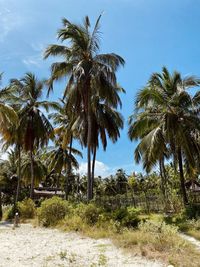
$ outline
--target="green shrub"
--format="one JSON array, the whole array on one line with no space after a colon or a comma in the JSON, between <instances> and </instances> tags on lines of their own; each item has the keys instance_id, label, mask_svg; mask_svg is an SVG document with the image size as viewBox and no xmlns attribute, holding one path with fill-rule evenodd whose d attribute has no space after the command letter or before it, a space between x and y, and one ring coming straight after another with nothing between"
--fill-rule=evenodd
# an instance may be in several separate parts
<instances>
[{"instance_id":1,"label":"green shrub","mask_svg":"<svg viewBox=\"0 0 200 267\"><path fill-rule=\"evenodd\" d=\"M188 205L185 209L185 215L188 217L186 218L193 219L198 219L200 216L200 205L198 204L192 204Z\"/></svg>"},{"instance_id":2,"label":"green shrub","mask_svg":"<svg viewBox=\"0 0 200 267\"><path fill-rule=\"evenodd\" d=\"M150 221L150 220L145 222L141 222L139 225L139 230L140 230L144 233L150 233L154 235L159 234L157 235L170 236L176 234L178 230L178 227L170 225L167 225L164 221L160 222Z\"/></svg>"},{"instance_id":3,"label":"green shrub","mask_svg":"<svg viewBox=\"0 0 200 267\"><path fill-rule=\"evenodd\" d=\"M46 227L55 225L67 215L70 211L70 207L68 202L60 198L55 196L42 202L40 208L38 208L38 217L39 221L42 225Z\"/></svg>"},{"instance_id":4,"label":"green shrub","mask_svg":"<svg viewBox=\"0 0 200 267\"><path fill-rule=\"evenodd\" d=\"M186 220L182 222L179 225L178 223L179 230L184 231L182 232L195 231L199 231L200 229L200 220L190 219L192 220Z\"/></svg>"},{"instance_id":5,"label":"green shrub","mask_svg":"<svg viewBox=\"0 0 200 267\"><path fill-rule=\"evenodd\" d=\"M94 225L98 221L99 217L102 212L102 210L94 204L92 203L88 204L84 204L82 203L78 205L75 211L76 213L76 215L80 216L84 222L85 220L85 222L90 225Z\"/></svg>"},{"instance_id":6,"label":"green shrub","mask_svg":"<svg viewBox=\"0 0 200 267\"><path fill-rule=\"evenodd\" d=\"M120 208L115 211L112 215L113 219L119 222L120 222L121 225L127 227L137 227L140 221L139 217L138 217L140 213L140 209L139 209L132 207L128 207L126 208Z\"/></svg>"},{"instance_id":7,"label":"green shrub","mask_svg":"<svg viewBox=\"0 0 200 267\"><path fill-rule=\"evenodd\" d=\"M6 220L12 220L14 218L15 214L14 206L7 206L3 211L3 219Z\"/></svg>"},{"instance_id":8,"label":"green shrub","mask_svg":"<svg viewBox=\"0 0 200 267\"><path fill-rule=\"evenodd\" d=\"M36 210L34 201L31 199L25 199L21 202L18 202L17 205L17 209L19 213L19 216L24 219L29 219L34 218L35 214L36 214Z\"/></svg>"},{"instance_id":9,"label":"green shrub","mask_svg":"<svg viewBox=\"0 0 200 267\"><path fill-rule=\"evenodd\" d=\"M116 209L113 213L113 215L112 215L114 220L121 222L128 214L127 208L120 208Z\"/></svg>"}]
</instances>

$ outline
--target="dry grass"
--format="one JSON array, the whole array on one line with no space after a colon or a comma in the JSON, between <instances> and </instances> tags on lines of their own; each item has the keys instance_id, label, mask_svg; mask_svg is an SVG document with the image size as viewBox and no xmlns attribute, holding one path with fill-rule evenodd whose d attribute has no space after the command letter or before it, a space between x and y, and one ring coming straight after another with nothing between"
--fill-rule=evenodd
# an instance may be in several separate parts
<instances>
[{"instance_id":1,"label":"dry grass","mask_svg":"<svg viewBox=\"0 0 200 267\"><path fill-rule=\"evenodd\" d=\"M168 236L168 238L164 238L159 236L156 236L151 233L145 233L140 230L133 231L125 231L124 233L116 235L112 237L114 244L132 253L144 256L150 259L156 259L168 264L171 264L178 267L199 267L200 263L199 259L200 257L200 253L195 249L193 245L184 240L176 234L173 234L173 236Z\"/></svg>"},{"instance_id":2,"label":"dry grass","mask_svg":"<svg viewBox=\"0 0 200 267\"><path fill-rule=\"evenodd\" d=\"M200 231L195 229L190 229L192 230L188 230L186 233L191 236L195 238L200 241Z\"/></svg>"},{"instance_id":3,"label":"dry grass","mask_svg":"<svg viewBox=\"0 0 200 267\"><path fill-rule=\"evenodd\" d=\"M102 225L98 225L90 226L85 223L77 216L73 216L62 221L58 226L59 229L66 231L75 231L95 239L102 238L108 238L112 240L115 245L134 255L143 256L149 259L154 260L159 260L167 264L171 264L176 267L200 267L200 252L196 250L194 246L188 242L182 239L178 234L176 228L165 224L161 226L162 230L159 229L160 223L156 222L153 226L145 225L136 230L120 229L119 225L118 225L112 221L106 224Z\"/></svg>"},{"instance_id":4,"label":"dry grass","mask_svg":"<svg viewBox=\"0 0 200 267\"><path fill-rule=\"evenodd\" d=\"M179 225L179 229L183 232L195 238L200 241L200 219L196 220L192 219L193 220L187 220L183 222Z\"/></svg>"}]
</instances>

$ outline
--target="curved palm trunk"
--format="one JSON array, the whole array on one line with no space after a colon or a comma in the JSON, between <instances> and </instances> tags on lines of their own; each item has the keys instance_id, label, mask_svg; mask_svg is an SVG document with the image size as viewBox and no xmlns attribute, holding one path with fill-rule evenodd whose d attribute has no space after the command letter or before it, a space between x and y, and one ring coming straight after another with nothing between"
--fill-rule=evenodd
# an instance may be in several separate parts
<instances>
[{"instance_id":1,"label":"curved palm trunk","mask_svg":"<svg viewBox=\"0 0 200 267\"><path fill-rule=\"evenodd\" d=\"M87 118L88 125L87 136L87 162L88 160L87 169L87 199L88 201L92 200L93 196L93 189L91 179L92 181L91 168L91 153L92 135L92 122L90 100L90 79L87 79L86 84L86 103L85 103Z\"/></svg>"},{"instance_id":2,"label":"curved palm trunk","mask_svg":"<svg viewBox=\"0 0 200 267\"><path fill-rule=\"evenodd\" d=\"M33 158L33 152L31 148L30 152L30 156L31 168L31 185L30 194L30 198L33 199L34 191L34 173Z\"/></svg>"},{"instance_id":3,"label":"curved palm trunk","mask_svg":"<svg viewBox=\"0 0 200 267\"><path fill-rule=\"evenodd\" d=\"M0 222L2 219L3 214L2 209L2 190L0 187Z\"/></svg>"},{"instance_id":4,"label":"curved palm trunk","mask_svg":"<svg viewBox=\"0 0 200 267\"><path fill-rule=\"evenodd\" d=\"M92 189L94 186L94 179L95 169L96 155L96 148L95 146L93 153L92 168L92 172L91 185Z\"/></svg>"},{"instance_id":5,"label":"curved palm trunk","mask_svg":"<svg viewBox=\"0 0 200 267\"><path fill-rule=\"evenodd\" d=\"M68 200L69 192L69 178L71 174L71 159L68 164L68 168L66 172L66 176L65 187L65 199ZM71 158L72 150L73 136L71 136L70 141L69 154L69 158Z\"/></svg>"},{"instance_id":6,"label":"curved palm trunk","mask_svg":"<svg viewBox=\"0 0 200 267\"><path fill-rule=\"evenodd\" d=\"M21 174L21 147L22 146L18 145L18 175L17 173L18 179L17 187L16 196L15 203L17 203L19 196L20 190Z\"/></svg>"},{"instance_id":7,"label":"curved palm trunk","mask_svg":"<svg viewBox=\"0 0 200 267\"><path fill-rule=\"evenodd\" d=\"M93 197L93 189L91 179L92 181L91 170L91 147L92 127L91 119L90 108L88 108L88 126L87 143L87 158L88 162L87 177L88 178L87 183L87 200L90 201Z\"/></svg>"},{"instance_id":8,"label":"curved palm trunk","mask_svg":"<svg viewBox=\"0 0 200 267\"><path fill-rule=\"evenodd\" d=\"M178 155L178 159L179 169L180 182L181 188L183 199L183 201L184 205L188 204L188 199L185 186L185 182L183 170L182 157L182 152L180 147L179 146L177 151Z\"/></svg>"}]
</instances>

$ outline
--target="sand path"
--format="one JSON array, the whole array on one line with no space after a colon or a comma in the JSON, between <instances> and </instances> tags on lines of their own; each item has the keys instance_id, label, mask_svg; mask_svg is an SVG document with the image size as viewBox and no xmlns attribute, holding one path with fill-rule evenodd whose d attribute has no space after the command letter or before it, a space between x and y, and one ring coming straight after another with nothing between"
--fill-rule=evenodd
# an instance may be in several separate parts
<instances>
[{"instance_id":1,"label":"sand path","mask_svg":"<svg viewBox=\"0 0 200 267\"><path fill-rule=\"evenodd\" d=\"M200 249L200 241L191 236L188 235L183 233L180 233L180 236L184 239L188 241L194 245L199 251Z\"/></svg>"},{"instance_id":2,"label":"sand path","mask_svg":"<svg viewBox=\"0 0 200 267\"><path fill-rule=\"evenodd\" d=\"M18 228L12 230L12 225L4 224L0 224L0 267L21 267L25 266L32 267L51 267L55 266L70 267L89 267L104 266L113 267L111 266L120 267L126 266L139 267L143 266L146 267L163 267L161 263L150 261L140 257L135 257L122 253L122 251L114 246L109 240L103 239L97 240L86 238L74 233L64 233L54 229L34 228L28 224L23 224Z\"/></svg>"}]
</instances>

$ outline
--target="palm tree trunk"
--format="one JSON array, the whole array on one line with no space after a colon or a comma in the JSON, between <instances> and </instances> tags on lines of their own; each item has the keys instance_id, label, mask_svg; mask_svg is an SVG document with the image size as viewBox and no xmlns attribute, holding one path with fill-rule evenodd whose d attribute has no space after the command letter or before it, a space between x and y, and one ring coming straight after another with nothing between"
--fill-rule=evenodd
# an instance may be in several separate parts
<instances>
[{"instance_id":1,"label":"palm tree trunk","mask_svg":"<svg viewBox=\"0 0 200 267\"><path fill-rule=\"evenodd\" d=\"M88 112L87 116L88 120L88 125L87 142L87 158L88 162L87 179L87 200L90 201L92 199L93 195L93 189L91 179L91 145L92 129L92 125L91 118L90 105L88 105Z\"/></svg>"},{"instance_id":2,"label":"palm tree trunk","mask_svg":"<svg viewBox=\"0 0 200 267\"><path fill-rule=\"evenodd\" d=\"M80 177L78 173L77 178L77 191L78 201L80 198Z\"/></svg>"},{"instance_id":3,"label":"palm tree trunk","mask_svg":"<svg viewBox=\"0 0 200 267\"><path fill-rule=\"evenodd\" d=\"M2 209L2 191L0 187L0 222L2 219L3 214Z\"/></svg>"},{"instance_id":4,"label":"palm tree trunk","mask_svg":"<svg viewBox=\"0 0 200 267\"><path fill-rule=\"evenodd\" d=\"M33 163L34 165L33 160L33 152L31 148L30 152L30 156L31 170L31 185L30 194L30 198L33 199L34 191L34 168Z\"/></svg>"},{"instance_id":5,"label":"palm tree trunk","mask_svg":"<svg viewBox=\"0 0 200 267\"><path fill-rule=\"evenodd\" d=\"M18 145L18 176L17 174L18 178L17 187L16 196L15 203L17 203L19 196L20 189L21 175L21 147L22 146Z\"/></svg>"},{"instance_id":6,"label":"palm tree trunk","mask_svg":"<svg viewBox=\"0 0 200 267\"><path fill-rule=\"evenodd\" d=\"M183 200L184 205L188 204L188 199L185 186L185 182L183 170L182 157L182 152L180 147L179 146L177 151L178 155L178 159L179 169L180 182L182 194Z\"/></svg>"},{"instance_id":7,"label":"palm tree trunk","mask_svg":"<svg viewBox=\"0 0 200 267\"><path fill-rule=\"evenodd\" d=\"M65 175L66 173L65 182L64 190L65 192L65 200L68 200L69 190L68 191L69 187L69 175L68 177L69 173L69 170L68 172L69 167L69 163L67 168L65 168Z\"/></svg>"},{"instance_id":8,"label":"palm tree trunk","mask_svg":"<svg viewBox=\"0 0 200 267\"><path fill-rule=\"evenodd\" d=\"M96 156L96 148L95 146L93 153L92 169L92 175L91 182L91 186L93 189L94 181L95 168Z\"/></svg>"},{"instance_id":9,"label":"palm tree trunk","mask_svg":"<svg viewBox=\"0 0 200 267\"><path fill-rule=\"evenodd\" d=\"M69 192L69 178L71 174L71 160L72 148L73 140L73 136L71 135L70 141L69 154L69 158L68 167L66 173L65 189L65 200L68 200Z\"/></svg>"},{"instance_id":10,"label":"palm tree trunk","mask_svg":"<svg viewBox=\"0 0 200 267\"><path fill-rule=\"evenodd\" d=\"M166 194L165 189L165 184L163 172L162 163L162 159L160 159L159 162L160 175L161 179L161 189L163 194L164 200L165 201Z\"/></svg>"}]
</instances>

